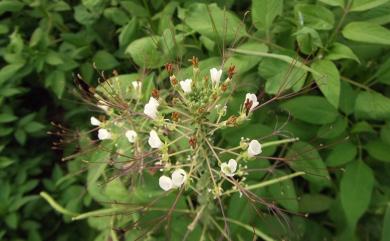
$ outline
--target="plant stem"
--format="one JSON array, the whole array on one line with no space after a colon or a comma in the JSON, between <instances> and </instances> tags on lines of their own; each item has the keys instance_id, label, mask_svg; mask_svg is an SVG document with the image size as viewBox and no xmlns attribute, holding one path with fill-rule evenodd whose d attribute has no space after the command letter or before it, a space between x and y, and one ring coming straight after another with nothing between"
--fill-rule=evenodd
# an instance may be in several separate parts
<instances>
[{"instance_id":1,"label":"plant stem","mask_svg":"<svg viewBox=\"0 0 390 241\"><path fill-rule=\"evenodd\" d=\"M307 173L303 172L297 172L288 175L282 176L281 177L269 180L256 184L245 187L246 190L251 190L265 187L276 183L281 182L285 180L291 179L298 176L304 175ZM232 189L223 193L222 195L225 195L233 193L240 191L236 189Z\"/></svg>"},{"instance_id":2,"label":"plant stem","mask_svg":"<svg viewBox=\"0 0 390 241\"><path fill-rule=\"evenodd\" d=\"M275 141L267 142L262 144L263 149L265 147L274 146L276 145L288 143L297 141L300 139L298 138L288 138L290 139L286 139Z\"/></svg>"},{"instance_id":3,"label":"plant stem","mask_svg":"<svg viewBox=\"0 0 390 241\"><path fill-rule=\"evenodd\" d=\"M258 237L266 241L275 241L274 239L269 236L258 229L252 226L250 226L236 220L228 218L225 218L225 220L229 222L237 225L242 227L252 233L254 232ZM224 218L216 218L220 220Z\"/></svg>"},{"instance_id":4,"label":"plant stem","mask_svg":"<svg viewBox=\"0 0 390 241\"><path fill-rule=\"evenodd\" d=\"M60 213L66 215L73 216L78 215L78 214L68 210L63 207L52 198L48 193L44 192L40 192L40 196L46 200L48 202L51 207Z\"/></svg>"}]
</instances>

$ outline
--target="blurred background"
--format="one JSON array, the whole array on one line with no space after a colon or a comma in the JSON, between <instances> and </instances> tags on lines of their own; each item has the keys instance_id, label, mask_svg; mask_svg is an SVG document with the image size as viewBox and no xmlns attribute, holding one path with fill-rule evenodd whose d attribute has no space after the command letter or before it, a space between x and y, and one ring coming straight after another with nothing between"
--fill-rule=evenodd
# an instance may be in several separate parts
<instances>
[{"instance_id":1,"label":"blurred background","mask_svg":"<svg viewBox=\"0 0 390 241\"><path fill-rule=\"evenodd\" d=\"M0 240L111 240L102 234L105 227L90 221L73 222L54 211L38 194L45 190L67 209L75 211L88 210L98 205L88 193L85 184L86 176L79 173L81 163L60 161L67 149L51 150L52 143L58 141L46 132L55 130L50 122L59 123L72 130L89 129L90 109L76 97L72 74L80 73L84 80L93 86L97 85L97 74L93 66L110 74L114 68L119 74L148 71L161 73L165 63L181 60L183 66L189 66L187 59L196 56L210 65L221 62L222 56L237 67L239 81L250 90L269 96L275 94L285 78L299 77L315 89L307 93L301 93L287 101L274 104L254 120L272 128L278 119L278 110L288 111L293 115L286 128L296 136L307 142L326 145L317 158L330 174L330 182L323 188L296 185L294 195L297 204L279 203L284 207L300 214L311 214L292 231L302 233L298 238L275 224L275 228L267 231L278 240L390 240L390 58L390 2L386 0L228 0L224 1L114 0L53 1L46 0L0 0ZM260 55L228 55L228 48L236 48L252 52L266 52L289 56L328 76L332 84L322 88L320 76L309 77L306 72L276 58L266 58ZM302 87L287 86L294 91L298 91Z\"/></svg>"}]
</instances>

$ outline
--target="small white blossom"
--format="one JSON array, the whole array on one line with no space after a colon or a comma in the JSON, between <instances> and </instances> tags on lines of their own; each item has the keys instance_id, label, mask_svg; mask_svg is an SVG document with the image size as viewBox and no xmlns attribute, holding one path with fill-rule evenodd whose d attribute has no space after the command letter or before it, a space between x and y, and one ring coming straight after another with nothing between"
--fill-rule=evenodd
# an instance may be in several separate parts
<instances>
[{"instance_id":1,"label":"small white blossom","mask_svg":"<svg viewBox=\"0 0 390 241\"><path fill-rule=\"evenodd\" d=\"M145 105L144 110L144 114L153 119L155 119L157 116L157 109L159 105L159 101L152 97L150 97L149 102Z\"/></svg>"},{"instance_id":2,"label":"small white blossom","mask_svg":"<svg viewBox=\"0 0 390 241\"><path fill-rule=\"evenodd\" d=\"M149 139L148 140L148 144L153 148L157 148L157 149L161 148L163 144L158 135L156 131L155 130L151 130L150 133Z\"/></svg>"},{"instance_id":3,"label":"small white blossom","mask_svg":"<svg viewBox=\"0 0 390 241\"><path fill-rule=\"evenodd\" d=\"M222 75L222 69L218 70L216 68L212 68L211 70L210 68L210 74L211 80L214 86L215 85L219 85L220 79Z\"/></svg>"},{"instance_id":4,"label":"small white blossom","mask_svg":"<svg viewBox=\"0 0 390 241\"><path fill-rule=\"evenodd\" d=\"M187 176L186 172L182 169L178 169L174 171L171 176L172 178L173 185L176 187L180 187L185 181L187 177Z\"/></svg>"},{"instance_id":5,"label":"small white blossom","mask_svg":"<svg viewBox=\"0 0 390 241\"><path fill-rule=\"evenodd\" d=\"M102 128L98 130L98 138L101 140L111 139L112 138L112 134L106 129Z\"/></svg>"},{"instance_id":6,"label":"small white blossom","mask_svg":"<svg viewBox=\"0 0 390 241\"><path fill-rule=\"evenodd\" d=\"M230 176L231 177L235 175L235 172L237 168L237 164L236 160L232 159L230 159L227 164L226 162L225 162L221 164L221 170L226 176Z\"/></svg>"},{"instance_id":7,"label":"small white blossom","mask_svg":"<svg viewBox=\"0 0 390 241\"><path fill-rule=\"evenodd\" d=\"M98 107L104 111L107 112L109 108L103 101L99 100L97 106Z\"/></svg>"},{"instance_id":8,"label":"small white blossom","mask_svg":"<svg viewBox=\"0 0 390 241\"><path fill-rule=\"evenodd\" d=\"M247 151L248 152L248 156L251 157L255 156L261 153L262 151L262 147L260 143L256 140L252 140L249 144Z\"/></svg>"},{"instance_id":9,"label":"small white blossom","mask_svg":"<svg viewBox=\"0 0 390 241\"><path fill-rule=\"evenodd\" d=\"M173 183L171 179L172 178L170 178L166 176L161 176L159 179L159 185L164 191L168 191L173 188Z\"/></svg>"},{"instance_id":10,"label":"small white blossom","mask_svg":"<svg viewBox=\"0 0 390 241\"><path fill-rule=\"evenodd\" d=\"M259 103L257 99L257 96L256 95L251 93L247 93L246 96L244 104L247 100L252 101L252 104L250 108L250 111L254 111L252 110L259 105Z\"/></svg>"},{"instance_id":11,"label":"small white blossom","mask_svg":"<svg viewBox=\"0 0 390 241\"><path fill-rule=\"evenodd\" d=\"M137 133L133 130L127 130L125 134L125 135L130 143L134 143L136 139L137 135Z\"/></svg>"},{"instance_id":12,"label":"small white blossom","mask_svg":"<svg viewBox=\"0 0 390 241\"><path fill-rule=\"evenodd\" d=\"M90 118L90 121L91 125L96 126L100 126L101 122L96 118L93 116Z\"/></svg>"},{"instance_id":13,"label":"small white blossom","mask_svg":"<svg viewBox=\"0 0 390 241\"><path fill-rule=\"evenodd\" d=\"M192 90L192 79L187 79L183 81L181 81L179 82L182 89L185 93L190 93Z\"/></svg>"},{"instance_id":14,"label":"small white blossom","mask_svg":"<svg viewBox=\"0 0 390 241\"><path fill-rule=\"evenodd\" d=\"M132 85L134 89L138 92L139 91L141 91L142 87L142 82L138 81L132 81Z\"/></svg>"}]
</instances>

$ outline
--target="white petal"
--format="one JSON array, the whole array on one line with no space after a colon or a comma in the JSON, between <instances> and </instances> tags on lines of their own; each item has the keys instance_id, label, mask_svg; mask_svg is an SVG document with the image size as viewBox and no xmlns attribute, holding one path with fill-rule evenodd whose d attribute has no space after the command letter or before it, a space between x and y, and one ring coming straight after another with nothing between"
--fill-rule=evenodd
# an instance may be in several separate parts
<instances>
[{"instance_id":1,"label":"white petal","mask_svg":"<svg viewBox=\"0 0 390 241\"><path fill-rule=\"evenodd\" d=\"M166 176L161 176L159 179L159 185L164 191L168 191L168 190L172 189L173 185L171 178L170 178Z\"/></svg>"},{"instance_id":2,"label":"white petal","mask_svg":"<svg viewBox=\"0 0 390 241\"><path fill-rule=\"evenodd\" d=\"M236 171L237 167L237 163L235 159L230 159L228 163L228 165L231 171L231 173L234 173Z\"/></svg>"},{"instance_id":3,"label":"white petal","mask_svg":"<svg viewBox=\"0 0 390 241\"><path fill-rule=\"evenodd\" d=\"M111 134L107 129L102 128L98 130L98 138L101 140L111 139L112 135Z\"/></svg>"},{"instance_id":4,"label":"white petal","mask_svg":"<svg viewBox=\"0 0 390 241\"><path fill-rule=\"evenodd\" d=\"M230 162L229 160L229 163L223 162L225 163L221 163L221 170L226 176L230 176L231 177L235 175L234 172L236 170L232 170L229 164ZM231 160L233 160L232 158Z\"/></svg>"},{"instance_id":5,"label":"white petal","mask_svg":"<svg viewBox=\"0 0 390 241\"><path fill-rule=\"evenodd\" d=\"M137 133L133 130L127 130L125 134L127 138L130 143L134 143L136 139L137 135Z\"/></svg>"},{"instance_id":6,"label":"white petal","mask_svg":"<svg viewBox=\"0 0 390 241\"><path fill-rule=\"evenodd\" d=\"M187 176L186 172L182 169L178 169L174 171L171 176L172 178L173 185L176 187L180 187L185 181L187 177Z\"/></svg>"},{"instance_id":7,"label":"white petal","mask_svg":"<svg viewBox=\"0 0 390 241\"><path fill-rule=\"evenodd\" d=\"M150 130L150 135L148 140L148 144L153 148L157 148L157 149L161 148L163 144L158 136L157 132L153 130L151 132Z\"/></svg>"},{"instance_id":8,"label":"white petal","mask_svg":"<svg viewBox=\"0 0 390 241\"><path fill-rule=\"evenodd\" d=\"M248 100L252 101L252 105L250 109L251 112L255 107L256 107L260 104L259 103L257 99L257 96L255 94L251 93L247 93L246 95L245 102Z\"/></svg>"},{"instance_id":9,"label":"white petal","mask_svg":"<svg viewBox=\"0 0 390 241\"><path fill-rule=\"evenodd\" d=\"M149 102L145 105L144 110L144 114L153 119L155 119L157 116L157 108L159 105L159 101L152 97L150 97Z\"/></svg>"},{"instance_id":10,"label":"white petal","mask_svg":"<svg viewBox=\"0 0 390 241\"><path fill-rule=\"evenodd\" d=\"M192 79L187 79L183 81L181 81L179 82L182 89L185 93L190 93L192 90Z\"/></svg>"},{"instance_id":11,"label":"white petal","mask_svg":"<svg viewBox=\"0 0 390 241\"><path fill-rule=\"evenodd\" d=\"M210 74L211 80L214 85L218 85L220 81L220 79L222 75L222 70L217 70L216 68L212 68L211 70L210 68Z\"/></svg>"},{"instance_id":12,"label":"white petal","mask_svg":"<svg viewBox=\"0 0 390 241\"><path fill-rule=\"evenodd\" d=\"M255 156L261 153L262 152L262 148L260 143L256 140L252 140L249 144L248 148L247 152L248 150L248 156L251 157Z\"/></svg>"},{"instance_id":13,"label":"white petal","mask_svg":"<svg viewBox=\"0 0 390 241\"><path fill-rule=\"evenodd\" d=\"M133 88L138 91L141 90L142 86L142 83L139 81L133 81L132 84Z\"/></svg>"},{"instance_id":14,"label":"white petal","mask_svg":"<svg viewBox=\"0 0 390 241\"><path fill-rule=\"evenodd\" d=\"M101 122L96 118L93 116L90 118L90 121L91 125L96 126L100 126Z\"/></svg>"}]
</instances>

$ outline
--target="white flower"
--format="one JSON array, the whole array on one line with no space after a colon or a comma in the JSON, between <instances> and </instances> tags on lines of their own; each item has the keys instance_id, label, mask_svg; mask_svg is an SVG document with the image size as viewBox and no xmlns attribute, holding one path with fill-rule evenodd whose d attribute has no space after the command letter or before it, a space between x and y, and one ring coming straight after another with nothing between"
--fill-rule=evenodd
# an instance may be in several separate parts
<instances>
[{"instance_id":1,"label":"white flower","mask_svg":"<svg viewBox=\"0 0 390 241\"><path fill-rule=\"evenodd\" d=\"M90 118L90 121L91 125L96 126L100 126L101 122L96 118L93 116Z\"/></svg>"},{"instance_id":2,"label":"white flower","mask_svg":"<svg viewBox=\"0 0 390 241\"><path fill-rule=\"evenodd\" d=\"M248 156L251 157L255 156L261 153L262 151L262 147L260 143L256 140L252 140L249 144L247 151L248 152Z\"/></svg>"},{"instance_id":3,"label":"white flower","mask_svg":"<svg viewBox=\"0 0 390 241\"><path fill-rule=\"evenodd\" d=\"M220 80L222 73L222 69L218 70L216 68L212 68L211 70L210 68L210 74L211 80L214 86L215 85L219 85Z\"/></svg>"},{"instance_id":4,"label":"white flower","mask_svg":"<svg viewBox=\"0 0 390 241\"><path fill-rule=\"evenodd\" d=\"M187 79L183 81L181 81L179 82L182 89L185 93L190 93L192 90L192 79Z\"/></svg>"},{"instance_id":5,"label":"white flower","mask_svg":"<svg viewBox=\"0 0 390 241\"><path fill-rule=\"evenodd\" d=\"M98 130L98 138L101 140L111 139L112 137L111 133L106 129L102 128Z\"/></svg>"},{"instance_id":6,"label":"white flower","mask_svg":"<svg viewBox=\"0 0 390 241\"><path fill-rule=\"evenodd\" d=\"M127 130L125 134L125 135L130 143L134 143L136 139L137 135L137 133L133 130Z\"/></svg>"},{"instance_id":7,"label":"white flower","mask_svg":"<svg viewBox=\"0 0 390 241\"><path fill-rule=\"evenodd\" d=\"M107 112L109 108L106 104L106 103L100 100L99 99L97 106L98 107L104 111Z\"/></svg>"},{"instance_id":8,"label":"white flower","mask_svg":"<svg viewBox=\"0 0 390 241\"><path fill-rule=\"evenodd\" d=\"M145 105L144 110L144 114L153 119L155 119L157 116L157 109L159 105L159 101L152 97L150 97L149 102Z\"/></svg>"},{"instance_id":9,"label":"white flower","mask_svg":"<svg viewBox=\"0 0 390 241\"><path fill-rule=\"evenodd\" d=\"M132 81L132 85L133 87L136 91L140 91L142 88L142 82L138 81Z\"/></svg>"},{"instance_id":10,"label":"white flower","mask_svg":"<svg viewBox=\"0 0 390 241\"><path fill-rule=\"evenodd\" d=\"M230 176L231 177L235 175L235 172L237 168L237 164L236 160L232 159L230 159L227 164L226 162L225 162L221 164L221 170L226 176Z\"/></svg>"},{"instance_id":11,"label":"white flower","mask_svg":"<svg viewBox=\"0 0 390 241\"><path fill-rule=\"evenodd\" d=\"M157 149L161 148L163 144L158 135L156 131L155 130L151 130L150 133L149 139L148 140L148 144L153 148L157 148Z\"/></svg>"},{"instance_id":12,"label":"white flower","mask_svg":"<svg viewBox=\"0 0 390 241\"><path fill-rule=\"evenodd\" d=\"M180 187L185 181L187 177L187 176L186 172L182 169L178 169L174 171L171 176L172 178L173 185L176 187Z\"/></svg>"},{"instance_id":13,"label":"white flower","mask_svg":"<svg viewBox=\"0 0 390 241\"><path fill-rule=\"evenodd\" d=\"M173 182L172 182L171 178L170 178L166 176L161 176L159 179L159 186L165 191L169 191L173 186Z\"/></svg>"},{"instance_id":14,"label":"white flower","mask_svg":"<svg viewBox=\"0 0 390 241\"><path fill-rule=\"evenodd\" d=\"M251 93L247 93L246 95L245 102L244 102L245 104L247 100L252 101L252 104L250 108L250 111L253 111L254 108L259 105L259 103L257 99L257 96L256 95Z\"/></svg>"}]
</instances>

